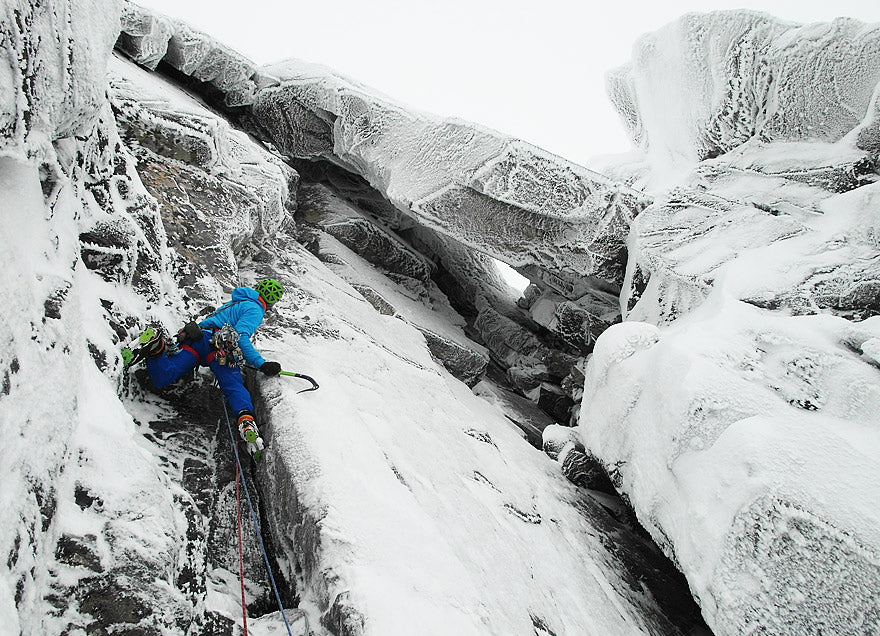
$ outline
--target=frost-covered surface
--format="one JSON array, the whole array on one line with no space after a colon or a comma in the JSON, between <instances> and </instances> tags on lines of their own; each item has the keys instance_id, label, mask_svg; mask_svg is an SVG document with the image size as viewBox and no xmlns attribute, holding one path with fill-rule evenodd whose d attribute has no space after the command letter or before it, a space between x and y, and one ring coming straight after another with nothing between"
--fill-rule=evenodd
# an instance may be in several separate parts
<instances>
[{"instance_id":1,"label":"frost-covered surface","mask_svg":"<svg viewBox=\"0 0 880 636\"><path fill-rule=\"evenodd\" d=\"M7 306L0 321L0 393L2 505L9 522L0 526L0 623L11 632L46 634L117 632L199 635L237 632L239 624L231 452L223 440L221 401L203 373L169 391L152 392L141 373L122 370L117 350L149 323L171 330L221 298L224 288L270 274L283 281L288 293L262 329L258 346L271 358L320 380L320 391L297 395L302 385L291 378L259 378L254 388L269 452L250 486L261 491L268 514L266 528L286 605L302 605L316 634L472 633L677 634L695 619L673 621L642 583L643 572L622 552L651 553L607 536L634 537L564 479L555 463L526 443L507 415L508 405L476 395L437 361L424 337L425 326L463 346L462 320L429 281L422 280L429 302L400 280L398 289L336 243L338 274L297 243L291 216L295 172L190 96L116 59L109 64L106 57L66 68L63 81L39 83L36 102L57 105L41 140L11 131L0 165L0 194L5 264L0 279ZM52 41L52 23L66 24L92 47L106 41L105 19L116 7L52 3L52 19L15 39ZM246 530L246 584L251 608L266 612L268 594L253 536ZM339 274L379 288L405 320L381 312ZM251 624L253 634L279 632L278 615L267 614ZM84 98L69 99L66 91L81 84Z\"/></svg>"},{"instance_id":2,"label":"frost-covered surface","mask_svg":"<svg viewBox=\"0 0 880 636\"><path fill-rule=\"evenodd\" d=\"M688 16L638 41L631 64L609 77L612 96L631 125L642 152L605 162L657 196L632 224L626 285L621 300L625 321L600 335L588 365L579 427L585 446L603 462L656 541L679 563L715 634L876 634L880 628L880 537L878 521L880 424L880 372L877 365L880 192L874 142L880 30L848 19L822 25L794 26L748 11Z\"/></svg>"},{"instance_id":3,"label":"frost-covered surface","mask_svg":"<svg viewBox=\"0 0 880 636\"><path fill-rule=\"evenodd\" d=\"M292 196L299 176L276 156L263 149L245 134L232 128L228 122L197 99L179 90L171 90L167 84L129 62L113 57L110 66L110 95L120 130L129 148L136 154L139 174L148 190L158 201L166 230L174 246L195 270L187 286L195 285L200 278L209 274L231 288L237 281L236 252L255 236L275 233L295 206Z\"/></svg>"},{"instance_id":4,"label":"frost-covered surface","mask_svg":"<svg viewBox=\"0 0 880 636\"><path fill-rule=\"evenodd\" d=\"M426 226L514 265L537 264L546 269L593 275L619 281L621 274L618 252L629 223L645 204L645 199L622 185L530 145L467 122L442 119L408 110L371 90L333 73L328 69L292 60L260 69L279 84L259 91L252 111L256 123L282 151L295 157L328 159L360 175L398 207Z\"/></svg>"},{"instance_id":5,"label":"frost-covered surface","mask_svg":"<svg viewBox=\"0 0 880 636\"><path fill-rule=\"evenodd\" d=\"M844 17L829 23L802 25L784 22L766 14L744 11L731 11L688 15L654 33L641 37L634 47L632 61L607 77L610 94L636 143L653 154L657 162L688 160L696 161L720 155L753 138L769 141L838 141L866 120L876 118L876 103L871 103L880 82L880 27ZM876 147L876 123L869 132L866 128L860 145Z\"/></svg>"},{"instance_id":6,"label":"frost-covered surface","mask_svg":"<svg viewBox=\"0 0 880 636\"><path fill-rule=\"evenodd\" d=\"M171 624L183 614L184 594L168 583L177 566L187 526L156 454L151 453L117 396L115 350L120 336L109 325L119 326L134 313L142 313L171 283L161 221L135 174L133 161L122 150L106 94L105 72L118 14L115 4L55 3L20 8L21 23L29 30L5 41L19 44L5 60L33 73L23 92L20 85L3 83L17 105L30 104L32 111L1 138L7 155L0 159L3 249L4 340L0 356L3 378L1 418L4 434L0 470L5 477L2 504L6 521L0 531L0 549L6 557L2 580L2 625L11 632L56 634L73 625L85 626L109 610L107 599L134 624L144 617L143 611L157 601L162 607L149 624Z\"/></svg>"},{"instance_id":7,"label":"frost-covered surface","mask_svg":"<svg viewBox=\"0 0 880 636\"><path fill-rule=\"evenodd\" d=\"M726 182L712 190L684 188L672 190L647 209L633 228L625 302L629 308L627 318L666 323L700 305L714 286L721 282L738 298L769 309L785 309L799 314L823 310L859 319L879 312L880 269L876 248L878 184L867 185L839 195L777 178L758 178L729 174ZM780 152L780 148L753 149L752 158L761 157L761 151Z\"/></svg>"},{"instance_id":8,"label":"frost-covered surface","mask_svg":"<svg viewBox=\"0 0 880 636\"><path fill-rule=\"evenodd\" d=\"M454 310L445 295L429 277L434 265L389 232L384 231L366 219L364 214L324 187L318 186L301 190L307 201L300 205L300 218L324 229L327 234L313 234L308 237L310 248L331 270L352 286L381 314L394 316L416 326L424 335L431 352L455 376L471 385L479 381L489 360L486 349L464 335L465 319Z\"/></svg>"},{"instance_id":9,"label":"frost-covered surface","mask_svg":"<svg viewBox=\"0 0 880 636\"><path fill-rule=\"evenodd\" d=\"M318 65L291 60L259 68L205 34L126 2L120 48L137 61L154 67L168 29L167 51L161 59L188 76L214 86L226 107L247 106L238 114L255 132L292 158L328 160L364 178L390 202L423 225L515 266L534 264L552 272L561 271L577 275L590 274L619 286L623 276L622 246L629 224L650 199L624 185L516 139L466 121L439 118L404 107L375 90Z\"/></svg>"},{"instance_id":10,"label":"frost-covered surface","mask_svg":"<svg viewBox=\"0 0 880 636\"><path fill-rule=\"evenodd\" d=\"M319 392L296 395L301 387L282 377L261 382L272 452L266 464L267 501L290 555L298 560L319 606L329 608L345 633L530 633L537 624L554 633L637 633L654 629L631 609L642 604L618 572L574 504L573 496L555 465L526 443L498 406L475 395L432 360L420 332L405 322L378 312L301 248L283 254L282 281L290 291L290 300L282 301L260 342L262 350L288 367L314 376L322 383ZM258 274L266 266L254 264Z\"/></svg>"},{"instance_id":11,"label":"frost-covered surface","mask_svg":"<svg viewBox=\"0 0 880 636\"><path fill-rule=\"evenodd\" d=\"M160 62L165 62L175 69L201 82L205 82L223 94L223 105L233 107L251 104L257 87L253 79L256 69L251 61L204 33L180 21L152 11L127 0L122 0L121 31L117 47L133 60L149 69L155 69Z\"/></svg>"},{"instance_id":12,"label":"frost-covered surface","mask_svg":"<svg viewBox=\"0 0 880 636\"><path fill-rule=\"evenodd\" d=\"M42 146L56 139L89 134L104 100L104 80L108 57L119 31L119 8L117 3L109 0L87 0L81 3L59 2L33 3L4 2L0 9L0 40L4 53L0 61L0 153L21 158L37 155Z\"/></svg>"},{"instance_id":13,"label":"frost-covered surface","mask_svg":"<svg viewBox=\"0 0 880 636\"><path fill-rule=\"evenodd\" d=\"M664 330L644 323L627 322L611 328L599 339L588 370L582 419L585 444L614 470L618 487L628 494L642 522L680 564L701 604L706 617L716 634L738 634L764 630L779 634L875 633L880 619L880 514L875 503L880 495L880 370L861 346L870 350L880 328L877 317L857 324L833 316L776 316L721 296Z\"/></svg>"}]
</instances>

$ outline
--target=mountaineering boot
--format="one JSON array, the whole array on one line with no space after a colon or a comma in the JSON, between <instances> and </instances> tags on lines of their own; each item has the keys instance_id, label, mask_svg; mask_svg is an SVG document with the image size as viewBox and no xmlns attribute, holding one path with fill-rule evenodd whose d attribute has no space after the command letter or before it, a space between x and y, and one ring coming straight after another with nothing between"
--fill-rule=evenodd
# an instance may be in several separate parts
<instances>
[{"instance_id":1,"label":"mountaineering boot","mask_svg":"<svg viewBox=\"0 0 880 636\"><path fill-rule=\"evenodd\" d=\"M264 444L262 438L258 437L255 442L249 442L247 445L248 451L251 455L255 462L259 462L262 456L264 449Z\"/></svg>"},{"instance_id":2,"label":"mountaineering boot","mask_svg":"<svg viewBox=\"0 0 880 636\"><path fill-rule=\"evenodd\" d=\"M238 422L238 428L243 440L250 443L255 442L259 437L259 432L255 423L254 418L250 413L243 413L239 415Z\"/></svg>"},{"instance_id":3,"label":"mountaineering boot","mask_svg":"<svg viewBox=\"0 0 880 636\"><path fill-rule=\"evenodd\" d=\"M144 359L157 357L162 354L165 349L165 341L160 328L154 328L150 327L143 332L133 341L126 347L121 352L124 364L128 366Z\"/></svg>"},{"instance_id":4,"label":"mountaineering boot","mask_svg":"<svg viewBox=\"0 0 880 636\"><path fill-rule=\"evenodd\" d=\"M244 412L239 415L238 422L238 427L241 437L247 444L248 451L251 454L255 461L259 461L262 455L264 449L264 445L253 417L249 412Z\"/></svg>"}]
</instances>

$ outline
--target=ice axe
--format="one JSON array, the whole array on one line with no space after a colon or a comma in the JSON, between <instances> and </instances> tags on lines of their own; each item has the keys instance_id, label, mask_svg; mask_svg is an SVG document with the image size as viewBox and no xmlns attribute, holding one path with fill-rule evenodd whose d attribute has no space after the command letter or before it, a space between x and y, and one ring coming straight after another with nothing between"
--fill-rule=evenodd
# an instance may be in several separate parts
<instances>
[{"instance_id":1,"label":"ice axe","mask_svg":"<svg viewBox=\"0 0 880 636\"><path fill-rule=\"evenodd\" d=\"M305 380L311 383L312 387L298 391L297 393L300 393L317 390L319 387L318 383L311 377L307 375L293 372L283 371L283 370L278 373L281 375L298 378Z\"/></svg>"},{"instance_id":2,"label":"ice axe","mask_svg":"<svg viewBox=\"0 0 880 636\"><path fill-rule=\"evenodd\" d=\"M309 382L312 386L309 388L298 391L297 394L305 392L314 391L318 389L319 385L312 377L304 374L286 371L281 370L278 375L280 375L303 379ZM256 370L259 368L251 365L244 365L248 368Z\"/></svg>"}]
</instances>

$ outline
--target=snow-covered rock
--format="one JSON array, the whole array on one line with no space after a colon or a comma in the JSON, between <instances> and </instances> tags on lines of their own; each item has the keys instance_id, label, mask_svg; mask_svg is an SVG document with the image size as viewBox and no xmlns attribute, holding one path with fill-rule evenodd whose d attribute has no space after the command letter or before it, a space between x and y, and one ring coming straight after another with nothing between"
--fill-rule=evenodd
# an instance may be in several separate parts
<instances>
[{"instance_id":1,"label":"snow-covered rock","mask_svg":"<svg viewBox=\"0 0 880 636\"><path fill-rule=\"evenodd\" d=\"M167 234L189 269L186 285L190 294L203 297L212 293L197 286L199 280L210 275L229 288L236 286L238 276L235 253L256 236L274 234L295 208L295 193L298 177L295 171L197 100L157 79L129 62L114 57L110 66L110 97L119 127L129 149L137 158L139 175L147 189L159 204Z\"/></svg>"},{"instance_id":2,"label":"snow-covered rock","mask_svg":"<svg viewBox=\"0 0 880 636\"><path fill-rule=\"evenodd\" d=\"M633 49L633 61L608 75L610 96L626 122L634 141L660 158L695 161L722 155L748 140L837 142L876 113L876 102L871 102L880 81L880 27L841 17L832 22L802 25L781 21L769 15L746 11L728 11L703 14L689 14L654 33L641 37ZM867 148L876 135L865 128L863 146Z\"/></svg>"},{"instance_id":3,"label":"snow-covered rock","mask_svg":"<svg viewBox=\"0 0 880 636\"><path fill-rule=\"evenodd\" d=\"M249 377L269 451L262 466L245 474L257 498L284 604L299 604L319 634L679 634L700 628L696 607L667 590L687 590L633 528L619 499L569 484L604 488L592 457L600 460L650 533L681 568L716 633L872 633L878 624L880 577L877 501L880 332L877 299L877 29L847 20L798 28L749 12L691 16L640 43L635 63L610 80L645 149L686 160L659 175L645 154L618 161L614 175L651 186L655 198L483 127L417 113L326 69L291 61L261 69L202 32L129 3L113 4L55 2L3 10L4 78L0 95L0 234L9 264L0 275L7 310L0 318L0 395L2 504L14 522L0 527L0 623L27 634L120 631L177 634L232 632L239 620L233 463L221 407L207 375L154 394L143 376L122 371L117 350L149 321L173 330L235 286L269 275L282 281L287 292L261 329L257 345L269 358L319 379L321 390L302 394L297 378ZM527 443L556 428L508 391L483 378L490 355L519 389L563 422L583 390L578 426L548 446L556 462ZM275 611L255 537L247 530L244 572L250 611ZM517 308L489 255L514 264L536 284ZM795 94L798 80L831 65L833 92ZM109 55L112 42L146 68L172 68L187 90ZM657 127L686 98L693 107L667 130ZM622 288L626 321L618 326L614 299ZM294 218L297 190L307 203ZM258 622L278 628L277 613Z\"/></svg>"},{"instance_id":4,"label":"snow-covered rock","mask_svg":"<svg viewBox=\"0 0 880 636\"><path fill-rule=\"evenodd\" d=\"M595 298L587 292L617 294L623 281L626 256L625 237L632 219L651 201L647 195L514 138L461 120L445 119L407 109L376 91L320 66L292 60L258 69L205 34L127 2L119 49L150 68L158 58L192 79L192 87L258 137L308 172L310 182L324 182L356 206L369 210L370 222L379 221L379 231L361 219L345 220L332 229L347 245L378 242L385 252L384 229L413 233L412 240L439 246L444 259L460 258L465 262L446 265L449 272L470 267L471 280L483 267L472 268L475 254L492 256L515 266L543 287L552 289L577 305L564 305L565 319L551 321L567 342L588 350L594 337L572 333L572 315L596 323L595 332L618 319L594 312ZM485 285L456 279L455 287L478 287L478 294L470 295L469 305L492 286L491 275Z\"/></svg>"},{"instance_id":5,"label":"snow-covered rock","mask_svg":"<svg viewBox=\"0 0 880 636\"><path fill-rule=\"evenodd\" d=\"M126 54L130 59L147 68L154 70L167 52L169 42L174 32L174 26L170 18L143 8L134 3L124 0L122 4L121 23L121 30L115 47Z\"/></svg>"},{"instance_id":6,"label":"snow-covered rock","mask_svg":"<svg viewBox=\"0 0 880 636\"><path fill-rule=\"evenodd\" d=\"M144 373L122 370L117 351L149 322L172 331L201 310L222 300L228 287L270 275L282 281L287 292L260 330L258 346L267 356L319 379L321 390L303 395L295 378L249 378L269 451L263 466L244 471L266 521L263 528L285 605L301 604L318 634L469 633L572 633L583 634L684 633L698 618L663 608L666 578L648 594L639 568L653 569L652 548L635 537L609 545L605 535L625 533L601 505L581 497L543 455L524 441L500 404L483 399L443 367L451 359L486 364L486 350L464 337L466 323L432 281L380 270L324 232L315 251L336 256L325 264L296 240L315 228L296 227L290 214L297 173L187 92L116 59L89 93L103 97L80 121L75 138L56 127L37 162L0 158L1 232L10 262L0 278L9 306L0 320L5 339L0 348L3 387L2 504L15 521L0 528L5 567L0 572L0 621L15 632L49 634L129 631L170 634L231 633L241 621L236 585L235 472L220 398L202 372L170 389L153 392ZM267 612L272 601L253 533L243 540L245 600L251 612ZM198 42L181 40L180 62L200 69ZM378 312L352 284L375 290L395 313ZM59 103L69 83L46 84L41 98ZM458 271L490 272L487 264L474 258ZM64 4L74 22L88 21L87 10ZM495 287L497 273L477 280L476 289ZM277 626L277 615L258 622Z\"/></svg>"},{"instance_id":7,"label":"snow-covered rock","mask_svg":"<svg viewBox=\"0 0 880 636\"><path fill-rule=\"evenodd\" d=\"M880 539L875 502L880 494L876 451L880 442L880 381L873 352L878 324L878 177L875 134L880 38L878 27L846 19L801 27L748 11L689 15L638 42L632 62L609 77L611 96L628 122L642 153L604 161L652 190L656 200L634 220L628 243L630 259L622 299L625 321L600 335L587 368L579 426L585 446L600 459L654 538L681 566L715 634L875 634L880 623Z\"/></svg>"},{"instance_id":8,"label":"snow-covered rock","mask_svg":"<svg viewBox=\"0 0 880 636\"><path fill-rule=\"evenodd\" d=\"M88 135L94 127L105 98L104 91L108 57L119 31L119 4L111 0L88 0L76 3L61 1L39 3L4 3L0 10L0 36L4 53L0 68L0 152L23 159L38 156L43 147L56 139Z\"/></svg>"},{"instance_id":9,"label":"snow-covered rock","mask_svg":"<svg viewBox=\"0 0 880 636\"><path fill-rule=\"evenodd\" d=\"M645 197L588 170L496 132L457 120L446 120L407 110L376 92L321 67L290 60L261 70L279 83L259 91L253 109L254 122L284 154L332 161L363 177L397 207L424 225L514 265L537 264L544 268L620 281L623 273L619 253L628 225L646 203Z\"/></svg>"},{"instance_id":10,"label":"snow-covered rock","mask_svg":"<svg viewBox=\"0 0 880 636\"><path fill-rule=\"evenodd\" d=\"M586 445L611 468L618 487L628 494L643 524L684 570L715 634L743 634L758 629L781 634L872 633L880 616L876 591L880 582L880 519L874 502L880 494L877 452L880 441L880 385L875 367L857 353L878 334L877 317L857 324L829 316L775 316L741 302L718 299L661 331L649 324L629 322L613 327L600 338L588 368L581 428Z\"/></svg>"},{"instance_id":11,"label":"snow-covered rock","mask_svg":"<svg viewBox=\"0 0 880 636\"><path fill-rule=\"evenodd\" d=\"M824 153L798 145L755 144L736 152L740 155L722 164L706 161L705 169L718 169L724 176L716 174L709 182L699 175L690 179L687 187L673 189L645 211L636 221L630 240L631 263L627 278L628 318L666 323L700 305L719 280L737 297L762 307L808 313L824 310L859 319L880 311L877 292L880 279L876 254L877 197L880 189L875 172L861 186L841 195L785 177L738 169L741 164L815 165L835 151Z\"/></svg>"}]
</instances>

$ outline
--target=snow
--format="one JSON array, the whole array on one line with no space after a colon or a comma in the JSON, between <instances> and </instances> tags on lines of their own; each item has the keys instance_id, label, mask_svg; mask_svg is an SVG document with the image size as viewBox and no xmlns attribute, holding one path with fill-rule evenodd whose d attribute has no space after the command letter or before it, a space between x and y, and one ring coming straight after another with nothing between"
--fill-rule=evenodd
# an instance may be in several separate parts
<instances>
[{"instance_id":1,"label":"snow","mask_svg":"<svg viewBox=\"0 0 880 636\"><path fill-rule=\"evenodd\" d=\"M716 633L741 633L758 625L779 630L784 619L810 633L822 622L825 603L834 600L834 630L857 630L858 611L876 612L870 591L880 585L878 516L880 437L880 389L876 369L841 345L872 341L880 324L874 319L855 325L831 316L774 317L763 311L718 295L697 310L663 330L636 321L613 327L600 337L588 367L581 427L586 445L608 464L616 466L641 521L679 562ZM762 545L777 544L798 524L810 545L797 555L799 572L811 572L811 577L797 582L797 596L789 579L792 555L786 550L753 552L743 537L753 535ZM858 581L864 592L852 598L844 591L846 580ZM749 584L744 570L763 583L758 587ZM776 616L761 608L786 608Z\"/></svg>"},{"instance_id":2,"label":"snow","mask_svg":"<svg viewBox=\"0 0 880 636\"><path fill-rule=\"evenodd\" d=\"M557 633L600 634L637 634L647 629L624 598L593 531L572 505L573 492L552 461L524 442L498 407L475 395L431 360L418 332L404 322L378 313L351 293L307 254L296 255L298 277L281 281L296 297L278 304L276 321L291 321L315 335L298 338L282 335L261 338L259 346L268 358L281 360L283 367L314 376L322 386L318 392L295 394L304 385L288 378L264 379L260 386L269 407L269 443L272 450L265 469L274 490L288 479L294 485L297 498L319 528L321 549L307 575L313 589L325 589L330 601L342 591L365 616L365 633L507 634L532 631L532 613ZM280 506L277 498L269 497L270 507Z\"/></svg>"},{"instance_id":3,"label":"snow","mask_svg":"<svg viewBox=\"0 0 880 636\"><path fill-rule=\"evenodd\" d=\"M260 379L267 413L261 423L270 449L260 474L264 498L282 526L293 512L314 521L320 548L305 562L307 608L317 614L345 604L364 617L366 633L529 633L539 624L558 633L597 634L650 633L652 601L623 573L584 513L580 493L559 474L558 465L524 441L498 404L488 402L454 378L431 356L421 332L405 321L377 313L347 283L282 232L278 222L251 240L267 255L236 272L242 282L253 281L261 268L270 268L289 291L262 331L258 347L287 368L316 376L321 390L298 395L302 382L291 378ZM134 172L134 158L115 144L119 139L106 103L99 108L91 135L81 140L58 140L56 162L61 164L49 202L44 199L38 168L3 158L4 223L1 234L17 267L3 271L4 296L14 300L2 326L13 341L0 349L11 387L2 408L4 430L21 421L22 444L3 439L2 475L19 475L23 467L39 479L15 476L4 490L2 503L24 521L0 531L0 547L19 561L0 577L15 598L17 585L24 594L17 607L2 610L26 632L61 633L69 623L89 624L74 602L59 609L46 590L72 588L90 573L54 555L64 535L81 539L96 565L125 591L150 576L141 593L151 594L158 614L186 616L188 599L172 583L187 555L187 536L193 529L180 504L187 496L168 468L175 461L154 441L146 422L165 422L176 415L166 402L132 388L114 356L120 341L149 321L174 329L187 317L181 292L169 273L173 257L155 205ZM113 60L111 96L121 116L148 123L162 113L190 123L175 130L215 144L199 167L218 174L231 171L226 153L248 158L253 142L206 115L201 104ZM343 266L360 269L399 304L403 315L462 341L461 321L439 295L431 299L434 311L393 289L351 253ZM78 236L110 220L124 224L129 245L109 248L126 265L110 272L85 267ZM237 621L228 572L215 570L204 602L219 614ZM306 543L282 556L291 577ZM102 179L120 186L100 205ZM52 492L50 513L29 494ZM66 290L51 312L44 303L57 289ZM30 528L39 529L19 551L15 541ZM111 314L128 333L113 333L107 321ZM279 544L303 539L292 526ZM84 492L97 503L76 504L78 492ZM241 144L241 152L223 143L224 136ZM92 163L76 163L81 154Z\"/></svg>"},{"instance_id":4,"label":"snow","mask_svg":"<svg viewBox=\"0 0 880 636\"><path fill-rule=\"evenodd\" d=\"M178 417L167 401L134 388L114 358L120 342L149 321L174 329L190 316L170 264L177 263L157 210L120 141L116 119L174 133L206 151L193 160L199 170L256 189L270 184L265 219L248 219L225 279L205 273L198 283L215 294L231 279L247 284L271 273L288 290L259 333L257 345L268 359L316 378L322 388L303 394L300 379L259 377L260 424L269 448L256 475L284 574L301 584L305 608L318 630L325 611L362 624L363 634L631 634L664 631L653 600L621 567L585 511L585 498L560 473L558 463L526 443L489 387L470 390L435 361L417 324L464 344L463 322L439 293L415 299L345 248L335 245L336 264L323 265L287 232L286 169L199 101L118 60L109 61L114 114L105 98L107 61L118 18L116 4L60 5L30 7L46 61L72 43L77 71L59 75L50 61L36 78L38 126L27 128L20 93L0 92L5 135L0 158L0 238L8 265L0 274L6 308L0 317L0 427L1 506L12 522L0 527L0 553L9 555L0 576L0 621L23 633L59 633L90 620L62 596L99 570L125 591L140 586L167 625L196 611L174 581L188 555L184 489L169 474L170 459L144 423ZM548 449L564 456L579 437L606 466L655 540L679 564L715 633L870 633L880 618L876 592L880 587L880 382L880 320L862 300L874 290L879 188L850 169L864 157L861 133L875 121L877 70L870 62L849 73L854 55L871 58L877 29L848 21L797 28L751 13L723 13L710 18L691 16L638 44L635 65L611 80L645 150L671 159L669 171L646 173L647 155L618 167L655 188L659 197L632 226L625 321L600 336L588 365L578 429L547 428ZM500 255L517 265L541 255L560 270L592 271L556 248L585 236L553 224L586 223L590 239L620 234L646 199L603 177L480 127L415 114L334 73L293 62L263 70L257 102L279 86L334 116L332 146L311 149L358 171L401 206L475 244L500 228ZM842 113L774 87L785 108L762 110L744 97L765 85L737 84L740 78L762 79L765 60L749 46L785 63L782 76L798 91L818 65L832 62ZM196 32L175 43L181 63L221 83L249 65ZM457 219L442 205L464 192L525 211L529 226L495 218ZM201 601L217 614L239 622L234 573L215 567ZM121 226L127 242L102 253L122 259L110 272L87 267L85 233ZM364 280L390 298L403 320L377 312L349 283ZM65 537L82 541L85 566L58 556ZM278 615L253 620L254 633L278 633ZM0 76L17 89L20 67L0 65ZM683 93L695 94L690 111L671 110ZM539 225L551 239L546 252L533 232ZM74 7L81 20L52 20ZM647 274L647 289L636 291L636 273ZM792 120L789 103L810 113ZM597 222L590 209L609 212Z\"/></svg>"},{"instance_id":5,"label":"snow","mask_svg":"<svg viewBox=\"0 0 880 636\"><path fill-rule=\"evenodd\" d=\"M119 31L119 4L111 0L86 0L77 4L75 12L70 2L47 4L23 4L4 3L0 10L4 47L7 54L0 63L0 128L0 154L15 156L20 159L37 155L45 142L88 132L94 124L93 118L104 99L104 78L108 57ZM26 25L27 37L19 37L13 25Z\"/></svg>"},{"instance_id":6,"label":"snow","mask_svg":"<svg viewBox=\"0 0 880 636\"><path fill-rule=\"evenodd\" d=\"M10 599L23 595L5 625L17 626L26 633L56 633L60 630L37 591L55 581L71 584L81 575L64 568L45 569L44 562L52 556L54 542L66 534L97 537L94 550L103 564L135 557L142 564L161 562L164 556L174 552L182 528L167 488L155 475L156 457L143 446L143 441L117 397L115 385L97 370L86 348L86 335L102 331L93 327L104 320L91 314L97 302L93 280L81 265L71 270L76 244L66 238L76 234L77 199L58 192L56 214L47 214L37 168L8 157L0 160L0 187L4 208L0 234L14 268L3 268L2 284L8 304L0 324L7 340L1 353L5 384L0 420L3 430L12 432L0 441L2 475L9 475L0 502L11 518L21 518L21 525L5 523L0 534L0 544L18 562L2 585L11 590ZM103 509L101 516L73 504L75 487L100 493ZM32 556L22 534L38 528ZM56 317L43 307L54 298L61 307ZM128 517L133 507L141 512L135 517ZM14 574L31 570L32 576Z\"/></svg>"},{"instance_id":7,"label":"snow","mask_svg":"<svg viewBox=\"0 0 880 636\"><path fill-rule=\"evenodd\" d=\"M641 37L634 46L632 62L610 73L608 82L612 100L628 125L632 139L650 154L652 165L658 171L669 170L663 164L693 163L729 151L749 139L834 142L841 139L863 121L879 78L877 25L866 25L854 19L840 18L832 22L803 25L784 22L766 14L739 10L686 15L656 32Z\"/></svg>"},{"instance_id":8,"label":"snow","mask_svg":"<svg viewBox=\"0 0 880 636\"><path fill-rule=\"evenodd\" d=\"M646 198L628 187L517 139L462 120L439 117L406 109L374 90L347 79L325 68L294 59L260 68L267 82L254 101L254 117L275 145L293 157L329 160L364 178L400 210L427 227L516 267L533 263L555 272L561 269L580 275L614 276L604 270L632 217L646 205Z\"/></svg>"},{"instance_id":9,"label":"snow","mask_svg":"<svg viewBox=\"0 0 880 636\"><path fill-rule=\"evenodd\" d=\"M633 223L628 242L630 259L621 303L625 321L600 335L588 365L579 427L585 446L603 461L653 537L679 565L715 634L772 633L782 634L875 633L880 616L880 538L877 509L880 438L880 385L877 374L877 261L878 185L870 132L876 108L878 27L846 19L816 25L793 25L750 11L691 14L636 42L631 63L609 75L609 90L642 153L604 161L614 172L649 190L656 199Z\"/></svg>"}]
</instances>

